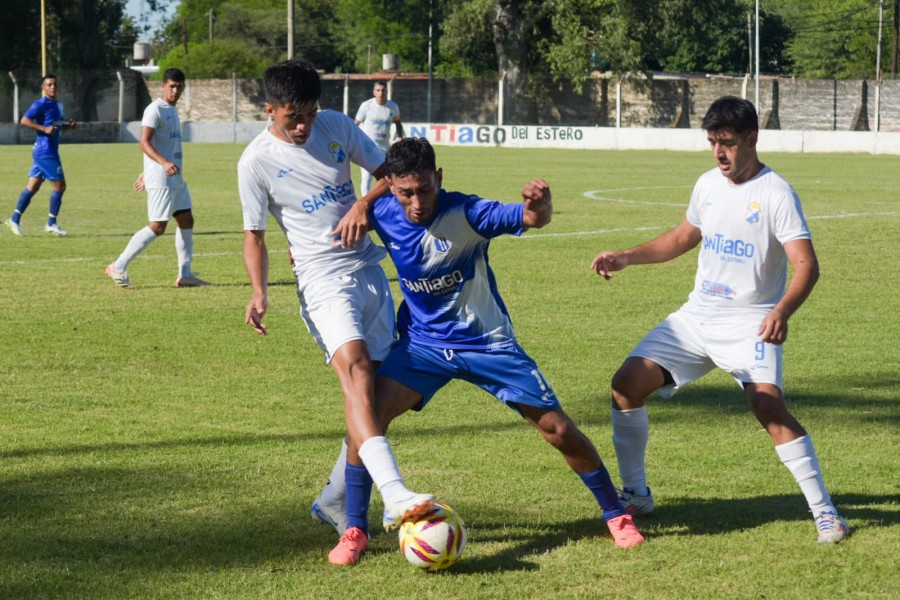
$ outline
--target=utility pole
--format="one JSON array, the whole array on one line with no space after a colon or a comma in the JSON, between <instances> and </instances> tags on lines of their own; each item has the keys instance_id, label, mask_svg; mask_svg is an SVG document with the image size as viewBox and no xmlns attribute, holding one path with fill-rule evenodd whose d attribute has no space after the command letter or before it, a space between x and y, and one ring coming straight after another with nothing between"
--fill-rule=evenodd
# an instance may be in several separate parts
<instances>
[{"instance_id":1,"label":"utility pole","mask_svg":"<svg viewBox=\"0 0 900 600\"><path fill-rule=\"evenodd\" d=\"M46 21L45 0L41 0L40 10L41 8L41 45L42 67L42 76L47 74L46 42Z\"/></svg>"},{"instance_id":2,"label":"utility pole","mask_svg":"<svg viewBox=\"0 0 900 600\"><path fill-rule=\"evenodd\" d=\"M211 46L213 39L213 21L214 17L213 13L213 9L209 9L208 14L208 41Z\"/></svg>"},{"instance_id":3,"label":"utility pole","mask_svg":"<svg viewBox=\"0 0 900 600\"><path fill-rule=\"evenodd\" d=\"M294 0L287 0L287 39L287 57L289 61L294 58Z\"/></svg>"},{"instance_id":4,"label":"utility pole","mask_svg":"<svg viewBox=\"0 0 900 600\"><path fill-rule=\"evenodd\" d=\"M183 44L185 56L188 56L188 35L187 18L186 15L183 19Z\"/></svg>"},{"instance_id":5,"label":"utility pole","mask_svg":"<svg viewBox=\"0 0 900 600\"><path fill-rule=\"evenodd\" d=\"M900 0L894 0L893 21L893 37L892 60L891 75L892 79L896 79L898 66L898 43L900 36Z\"/></svg>"}]
</instances>

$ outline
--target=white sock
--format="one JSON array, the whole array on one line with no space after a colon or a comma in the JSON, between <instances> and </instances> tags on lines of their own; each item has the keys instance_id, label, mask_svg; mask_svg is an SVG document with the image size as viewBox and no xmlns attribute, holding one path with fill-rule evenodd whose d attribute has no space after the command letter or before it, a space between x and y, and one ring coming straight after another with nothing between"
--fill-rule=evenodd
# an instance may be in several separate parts
<instances>
[{"instance_id":1,"label":"white sock","mask_svg":"<svg viewBox=\"0 0 900 600\"><path fill-rule=\"evenodd\" d=\"M344 506L346 497L346 485L345 476L347 448L346 438L342 443L341 451L330 475L329 480L319 496L320 499L324 504Z\"/></svg>"},{"instance_id":2,"label":"white sock","mask_svg":"<svg viewBox=\"0 0 900 600\"><path fill-rule=\"evenodd\" d=\"M645 467L645 452L649 437L649 422L646 405L635 409L625 410L611 409L611 422L613 430L612 438L617 458L619 472L622 482L623 488L627 488L638 495L648 495Z\"/></svg>"},{"instance_id":3,"label":"white sock","mask_svg":"<svg viewBox=\"0 0 900 600\"><path fill-rule=\"evenodd\" d=\"M179 268L180 277L187 277L192 275L192 268L191 268L193 249L193 240L192 229L188 229L176 228L175 244Z\"/></svg>"},{"instance_id":4,"label":"white sock","mask_svg":"<svg viewBox=\"0 0 900 600\"><path fill-rule=\"evenodd\" d=\"M825 511L837 512L826 489L811 439L808 434L797 439L774 447L782 462L792 474L799 485L813 514L817 515Z\"/></svg>"},{"instance_id":5,"label":"white sock","mask_svg":"<svg viewBox=\"0 0 900 600\"><path fill-rule=\"evenodd\" d=\"M123 270L126 270L131 261L147 248L157 237L153 230L146 226L133 235L122 254L118 258L115 263L115 268Z\"/></svg>"},{"instance_id":6,"label":"white sock","mask_svg":"<svg viewBox=\"0 0 900 600\"><path fill-rule=\"evenodd\" d=\"M389 442L384 436L375 436L366 440L359 449L359 455L382 496L385 503L392 503L403 500L411 496L412 492L407 489L400 473Z\"/></svg>"}]
</instances>

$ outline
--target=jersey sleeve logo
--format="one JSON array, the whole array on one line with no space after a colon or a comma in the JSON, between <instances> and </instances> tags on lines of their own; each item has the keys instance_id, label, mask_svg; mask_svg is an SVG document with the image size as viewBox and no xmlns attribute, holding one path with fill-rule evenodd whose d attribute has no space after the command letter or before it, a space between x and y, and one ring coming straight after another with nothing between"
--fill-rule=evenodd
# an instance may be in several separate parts
<instances>
[{"instance_id":1,"label":"jersey sleeve logo","mask_svg":"<svg viewBox=\"0 0 900 600\"><path fill-rule=\"evenodd\" d=\"M342 163L346 160L346 155L340 143L336 142L332 142L328 147L328 151L332 158L336 163Z\"/></svg>"},{"instance_id":2,"label":"jersey sleeve logo","mask_svg":"<svg viewBox=\"0 0 900 600\"><path fill-rule=\"evenodd\" d=\"M761 208L758 202L753 202L747 207L747 211L745 219L748 223L755 224L759 223L760 219Z\"/></svg>"}]
</instances>

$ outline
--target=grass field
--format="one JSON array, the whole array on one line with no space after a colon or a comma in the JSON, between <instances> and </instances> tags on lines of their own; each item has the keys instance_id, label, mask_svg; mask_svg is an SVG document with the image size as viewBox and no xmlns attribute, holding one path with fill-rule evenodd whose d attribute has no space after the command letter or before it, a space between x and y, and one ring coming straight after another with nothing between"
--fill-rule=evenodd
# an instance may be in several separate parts
<instances>
[{"instance_id":1,"label":"grass field","mask_svg":"<svg viewBox=\"0 0 900 600\"><path fill-rule=\"evenodd\" d=\"M432 491L459 511L471 528L464 560L447 573L428 575L409 566L398 552L395 535L376 531L369 551L354 569L334 568L325 557L336 536L308 518L308 507L327 478L344 430L338 384L301 322L282 235L273 229L269 337L259 337L243 324L243 309L251 294L240 256L242 232L235 168L242 146L188 144L185 159L195 207L195 269L215 286L177 290L173 231L152 245L129 269L136 290L119 290L102 272L146 220L145 197L129 188L142 163L137 145L66 145L61 149L69 185L60 222L71 236L59 240L43 233L49 189L41 190L23 221L25 239L0 229L0 598L896 598L900 592L900 260L900 170L895 157L843 155L767 155L762 158L792 182L802 197L822 267L820 285L794 319L786 350L786 386L790 408L813 435L829 489L855 533L840 546L818 546L805 502L733 382L719 372L670 399L650 401L649 478L658 502L655 514L637 520L650 543L627 552L615 548L588 493L554 450L513 413L474 387L451 383L423 414L403 416L391 428L395 452L411 488ZM547 178L554 191L556 215L548 228L494 241L490 257L522 343L537 360L569 411L616 474L608 412L609 377L641 336L684 301L693 283L694 253L670 264L632 268L606 283L587 268L597 251L635 245L680 221L696 175L714 164L707 153L502 150L437 148L446 188L514 201L523 183L536 176ZM29 147L0 147L0 215L12 212L30 162Z\"/></svg>"}]
</instances>

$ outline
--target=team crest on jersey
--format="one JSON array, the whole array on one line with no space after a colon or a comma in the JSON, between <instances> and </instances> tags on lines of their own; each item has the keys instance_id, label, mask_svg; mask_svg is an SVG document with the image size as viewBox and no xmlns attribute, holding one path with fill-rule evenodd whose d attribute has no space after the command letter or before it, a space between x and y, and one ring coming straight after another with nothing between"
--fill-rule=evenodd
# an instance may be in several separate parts
<instances>
[{"instance_id":1,"label":"team crest on jersey","mask_svg":"<svg viewBox=\"0 0 900 600\"><path fill-rule=\"evenodd\" d=\"M447 241L444 237L435 237L434 240L434 245L437 252L441 253L445 253L449 251L451 247L451 243Z\"/></svg>"},{"instance_id":2,"label":"team crest on jersey","mask_svg":"<svg viewBox=\"0 0 900 600\"><path fill-rule=\"evenodd\" d=\"M752 202L747 208L747 212L745 218L748 223L754 224L759 223L760 219L760 214L761 208L758 202Z\"/></svg>"},{"instance_id":3,"label":"team crest on jersey","mask_svg":"<svg viewBox=\"0 0 900 600\"><path fill-rule=\"evenodd\" d=\"M345 153L341 145L337 142L332 142L328 148L329 153L334 161L338 163L342 163L345 161L346 157Z\"/></svg>"}]
</instances>

